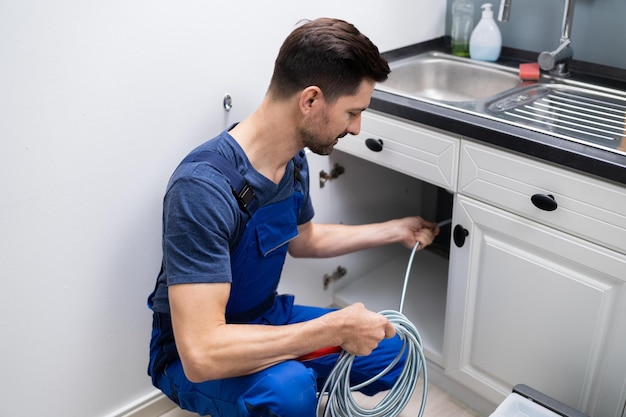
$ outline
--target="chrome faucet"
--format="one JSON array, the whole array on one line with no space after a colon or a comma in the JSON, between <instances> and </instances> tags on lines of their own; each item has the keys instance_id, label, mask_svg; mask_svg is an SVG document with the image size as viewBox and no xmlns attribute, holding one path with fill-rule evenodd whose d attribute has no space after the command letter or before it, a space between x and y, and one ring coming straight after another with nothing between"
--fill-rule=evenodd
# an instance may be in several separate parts
<instances>
[{"instance_id":1,"label":"chrome faucet","mask_svg":"<svg viewBox=\"0 0 626 417\"><path fill-rule=\"evenodd\" d=\"M569 62L573 56L573 50L570 45L571 41L570 39L574 8L574 0L565 0L561 32L560 42L558 47L554 50L541 52L538 57L538 61L540 68L556 76L563 77L569 76ZM501 0L500 11L499 9L498 20L502 22L508 22L512 0Z\"/></svg>"}]
</instances>

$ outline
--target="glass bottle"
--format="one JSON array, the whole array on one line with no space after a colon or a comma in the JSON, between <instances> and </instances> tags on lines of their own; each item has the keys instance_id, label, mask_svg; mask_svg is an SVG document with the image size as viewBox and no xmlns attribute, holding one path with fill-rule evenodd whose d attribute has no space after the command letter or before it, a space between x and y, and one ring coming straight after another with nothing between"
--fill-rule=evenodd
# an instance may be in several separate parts
<instances>
[{"instance_id":1,"label":"glass bottle","mask_svg":"<svg viewBox=\"0 0 626 417\"><path fill-rule=\"evenodd\" d=\"M469 57L469 41L473 27L474 13L474 5L472 1L468 0L454 0L452 7L451 43L452 49L452 54L458 56Z\"/></svg>"}]
</instances>

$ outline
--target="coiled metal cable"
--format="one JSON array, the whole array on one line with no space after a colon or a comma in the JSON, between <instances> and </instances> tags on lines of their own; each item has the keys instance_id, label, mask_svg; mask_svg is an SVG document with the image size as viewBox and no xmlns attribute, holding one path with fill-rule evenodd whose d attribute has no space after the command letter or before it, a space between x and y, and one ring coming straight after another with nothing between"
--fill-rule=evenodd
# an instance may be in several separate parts
<instances>
[{"instance_id":1,"label":"coiled metal cable","mask_svg":"<svg viewBox=\"0 0 626 417\"><path fill-rule=\"evenodd\" d=\"M379 313L388 318L395 328L398 335L404 342L403 347L394 360L380 373L374 377L358 385L351 387L349 379L351 367L354 359L354 355L342 351L322 390L322 394L327 392L328 396L324 409L323 417L397 417L406 406L416 387L420 372L423 372L423 391L420 411L418 416L422 417L427 394L427 372L421 337L413 324L402 314L395 311L387 310ZM407 353L406 362L400 375L394 385L374 408L368 409L359 405L351 394L380 378L393 368L401 358L406 350ZM321 400L318 404L318 416L321 405Z\"/></svg>"},{"instance_id":2,"label":"coiled metal cable","mask_svg":"<svg viewBox=\"0 0 626 417\"><path fill-rule=\"evenodd\" d=\"M403 411L415 390L421 372L423 376L423 385L422 398L418 417L423 416L427 394L427 372L426 363L421 336L413 324L402 313L410 271L414 256L419 246L417 241L412 250L406 271L400 304L400 311L387 310L379 312L394 325L397 334L403 342L403 346L394 360L382 371L372 378L358 385L350 386L350 373L353 361L355 356L344 351L341 352L337 361L325 383L320 394L317 410L318 416L322 405L323 396L327 394L327 400L324 406L323 417L396 417ZM374 408L365 408L358 404L352 395L352 391L357 391L379 379L392 369L402 357L406 351L406 359L402 372L392 387ZM447 220L438 224L438 228L448 224L451 220Z\"/></svg>"},{"instance_id":3,"label":"coiled metal cable","mask_svg":"<svg viewBox=\"0 0 626 417\"><path fill-rule=\"evenodd\" d=\"M356 386L350 386L349 376L353 361L355 356L344 351L341 352L337 361L322 389L318 403L317 416L322 406L322 399L325 393L328 397L324 407L323 417L396 417L403 411L414 392L421 372L423 385L422 398L418 417L423 416L427 394L427 372L426 363L421 336L413 324L402 314L407 287L414 256L419 246L417 241L412 250L405 275L399 311L387 310L381 312L394 326L399 337L404 342L402 348L394 360L382 371L372 378ZM368 409L359 405L352 395L352 391L357 391L379 379L392 369L402 357L406 351L407 355L403 370L393 386L384 397L374 408ZM440 228L450 224L452 219L448 219L436 224Z\"/></svg>"}]
</instances>

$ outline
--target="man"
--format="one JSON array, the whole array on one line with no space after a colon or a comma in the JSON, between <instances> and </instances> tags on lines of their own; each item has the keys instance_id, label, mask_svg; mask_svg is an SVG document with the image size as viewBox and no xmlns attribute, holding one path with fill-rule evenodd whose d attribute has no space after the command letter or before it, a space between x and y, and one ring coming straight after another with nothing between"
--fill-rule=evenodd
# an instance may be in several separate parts
<instances>
[{"instance_id":1,"label":"man","mask_svg":"<svg viewBox=\"0 0 626 417\"><path fill-rule=\"evenodd\" d=\"M154 384L182 407L206 416L315 416L316 393L333 366L338 354L302 361L297 358L323 348L338 346L356 356L351 375L352 382L366 381L386 367L397 354L402 344L388 319L357 304L338 310L294 305L293 296L275 295L286 252L295 257L329 257L397 242L411 249L418 240L422 248L431 243L438 230L435 224L414 216L368 225L336 225L312 223L313 209L309 196L308 166L302 148L328 155L341 137L360 132L361 113L368 107L375 83L386 79L390 69L373 43L346 21L323 18L296 27L281 47L267 95L253 115L192 151L173 174L164 197L163 230L163 266L149 303L154 312L149 371ZM403 366L401 361L390 374L362 390L369 395L391 387Z\"/></svg>"}]
</instances>

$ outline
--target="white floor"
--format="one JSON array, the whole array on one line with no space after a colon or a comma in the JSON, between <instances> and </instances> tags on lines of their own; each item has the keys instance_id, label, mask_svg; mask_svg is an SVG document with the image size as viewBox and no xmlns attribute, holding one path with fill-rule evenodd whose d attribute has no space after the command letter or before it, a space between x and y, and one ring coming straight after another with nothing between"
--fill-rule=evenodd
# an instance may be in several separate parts
<instances>
[{"instance_id":1,"label":"white floor","mask_svg":"<svg viewBox=\"0 0 626 417\"><path fill-rule=\"evenodd\" d=\"M423 416L426 417L480 417L465 406L458 403L454 400L446 393L429 383L428 393L425 410ZM400 417L417 417L419 412L421 400L421 389L418 388L410 402L400 415ZM359 403L364 407L371 407L375 405L385 393L372 397L368 397L356 393L355 396L359 398ZM159 417L197 417L197 414L178 409L175 409Z\"/></svg>"}]
</instances>

